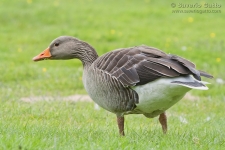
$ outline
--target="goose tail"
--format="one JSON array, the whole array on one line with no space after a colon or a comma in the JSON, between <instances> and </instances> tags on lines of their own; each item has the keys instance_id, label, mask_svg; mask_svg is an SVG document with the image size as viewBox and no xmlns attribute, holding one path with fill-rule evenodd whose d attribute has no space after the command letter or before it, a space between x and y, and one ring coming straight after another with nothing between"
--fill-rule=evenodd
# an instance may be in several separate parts
<instances>
[{"instance_id":1,"label":"goose tail","mask_svg":"<svg viewBox=\"0 0 225 150\"><path fill-rule=\"evenodd\" d=\"M210 83L203 81L196 80L193 76L189 76L185 79L187 80L177 80L170 82L172 83L187 87L192 89L203 90L208 90L208 86L207 88L206 84L210 84Z\"/></svg>"}]
</instances>

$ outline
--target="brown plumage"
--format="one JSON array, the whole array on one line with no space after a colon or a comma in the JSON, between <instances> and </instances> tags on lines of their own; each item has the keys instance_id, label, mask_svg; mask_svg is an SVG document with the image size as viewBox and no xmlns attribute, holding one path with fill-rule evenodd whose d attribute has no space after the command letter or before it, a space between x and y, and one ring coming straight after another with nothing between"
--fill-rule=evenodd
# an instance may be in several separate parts
<instances>
[{"instance_id":1,"label":"brown plumage","mask_svg":"<svg viewBox=\"0 0 225 150\"><path fill-rule=\"evenodd\" d=\"M137 46L135 47L120 49L110 52L98 58L94 63L98 69L103 70L123 83L123 85L128 86L142 85L155 80L162 77L176 77L184 75L192 74L197 80L201 80L200 74L207 77L211 78L212 76L204 72L200 72L195 69L195 65L191 62L187 60L177 56L173 55L168 55L161 51L155 48L144 46Z\"/></svg>"}]
</instances>

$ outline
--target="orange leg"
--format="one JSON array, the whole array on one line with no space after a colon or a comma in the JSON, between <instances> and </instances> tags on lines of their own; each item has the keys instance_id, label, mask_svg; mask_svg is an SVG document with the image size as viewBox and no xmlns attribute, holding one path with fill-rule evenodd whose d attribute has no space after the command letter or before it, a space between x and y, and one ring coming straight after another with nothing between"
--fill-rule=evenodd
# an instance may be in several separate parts
<instances>
[{"instance_id":1,"label":"orange leg","mask_svg":"<svg viewBox=\"0 0 225 150\"><path fill-rule=\"evenodd\" d=\"M163 133L166 134L167 130L167 119L165 111L164 113L160 114L159 119L159 121L162 127Z\"/></svg>"}]
</instances>

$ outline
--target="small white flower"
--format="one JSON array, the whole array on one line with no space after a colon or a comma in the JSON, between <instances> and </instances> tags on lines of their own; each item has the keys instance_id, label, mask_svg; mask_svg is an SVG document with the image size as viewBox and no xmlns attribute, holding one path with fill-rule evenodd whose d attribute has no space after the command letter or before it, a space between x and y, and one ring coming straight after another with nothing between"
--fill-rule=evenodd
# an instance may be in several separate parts
<instances>
[{"instance_id":1,"label":"small white flower","mask_svg":"<svg viewBox=\"0 0 225 150\"><path fill-rule=\"evenodd\" d=\"M189 123L188 122L187 119L181 116L179 116L180 123L181 122L185 124Z\"/></svg>"},{"instance_id":2,"label":"small white flower","mask_svg":"<svg viewBox=\"0 0 225 150\"><path fill-rule=\"evenodd\" d=\"M220 78L217 78L216 81L218 84L224 84L224 80Z\"/></svg>"},{"instance_id":3,"label":"small white flower","mask_svg":"<svg viewBox=\"0 0 225 150\"><path fill-rule=\"evenodd\" d=\"M186 51L187 49L187 47L186 46L182 46L181 49L182 51Z\"/></svg>"},{"instance_id":4,"label":"small white flower","mask_svg":"<svg viewBox=\"0 0 225 150\"><path fill-rule=\"evenodd\" d=\"M95 111L96 110L100 110L100 109L99 105L95 103L94 106Z\"/></svg>"},{"instance_id":5,"label":"small white flower","mask_svg":"<svg viewBox=\"0 0 225 150\"><path fill-rule=\"evenodd\" d=\"M212 118L208 116L206 119L206 121L210 121L211 119Z\"/></svg>"}]
</instances>

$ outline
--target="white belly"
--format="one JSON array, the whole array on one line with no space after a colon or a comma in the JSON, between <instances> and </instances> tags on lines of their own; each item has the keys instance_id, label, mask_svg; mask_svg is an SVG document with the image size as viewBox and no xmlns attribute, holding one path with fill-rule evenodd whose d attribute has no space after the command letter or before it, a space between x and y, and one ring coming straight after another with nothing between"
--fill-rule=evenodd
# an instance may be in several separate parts
<instances>
[{"instance_id":1,"label":"white belly","mask_svg":"<svg viewBox=\"0 0 225 150\"><path fill-rule=\"evenodd\" d=\"M190 88L180 85L172 83L171 82L175 80L177 81L179 79L184 80L187 78L185 77L180 77L178 78L165 78L157 80L141 86L134 87L133 89L138 93L139 97L139 103L135 105L138 106L134 109L141 112L142 112L146 114L150 117L155 117L169 108L179 101L191 88Z\"/></svg>"}]
</instances>

